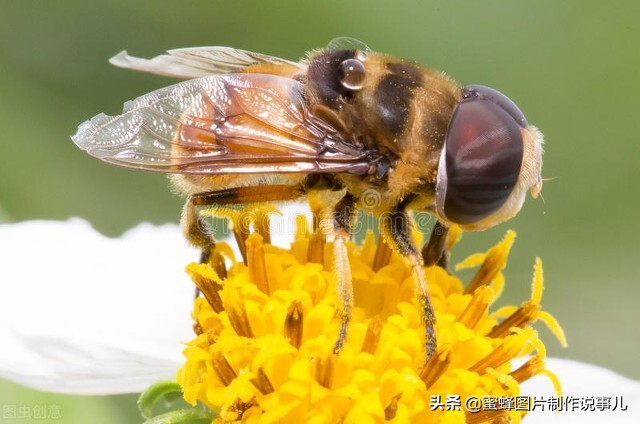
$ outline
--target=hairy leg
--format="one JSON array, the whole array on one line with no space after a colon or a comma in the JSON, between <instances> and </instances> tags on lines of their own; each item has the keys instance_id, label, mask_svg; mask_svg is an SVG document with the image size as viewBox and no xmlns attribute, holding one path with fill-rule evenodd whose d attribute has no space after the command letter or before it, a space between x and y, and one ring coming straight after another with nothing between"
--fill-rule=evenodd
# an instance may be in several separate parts
<instances>
[{"instance_id":1,"label":"hairy leg","mask_svg":"<svg viewBox=\"0 0 640 424\"><path fill-rule=\"evenodd\" d=\"M425 332L425 339L426 361L434 354L437 347L437 340L435 330L435 314L433 309L428 291L427 281L423 266L423 257L415 245L412 238L412 227L410 218L401 204L397 206L387 214L381 217L381 230L383 235L392 248L407 260L412 269L412 274L415 286L415 292L422 311L422 316Z\"/></svg>"},{"instance_id":2,"label":"hairy leg","mask_svg":"<svg viewBox=\"0 0 640 424\"><path fill-rule=\"evenodd\" d=\"M338 295L341 302L339 316L341 324L339 336L334 346L334 354L338 354L342 348L347 335L348 327L351 317L354 300L350 265L345 242L349 240L352 234L354 221L356 216L355 199L352 195L347 193L336 205L333 214L334 248L334 267L333 271L336 277Z\"/></svg>"},{"instance_id":3,"label":"hairy leg","mask_svg":"<svg viewBox=\"0 0 640 424\"><path fill-rule=\"evenodd\" d=\"M425 266L429 266L438 265L447 270L448 252L445 251L446 241L449 229L448 227L438 220L433 229L429 241L422 247L422 257Z\"/></svg>"},{"instance_id":4,"label":"hairy leg","mask_svg":"<svg viewBox=\"0 0 640 424\"><path fill-rule=\"evenodd\" d=\"M299 186L275 185L273 186L252 186L232 188L209 192L201 193L190 196L184 208L182 218L182 226L185 237L193 245L201 249L201 263L210 262L215 243L211 230L199 213L199 209L230 205L238 205L265 202L295 200L304 195L304 190Z\"/></svg>"}]
</instances>

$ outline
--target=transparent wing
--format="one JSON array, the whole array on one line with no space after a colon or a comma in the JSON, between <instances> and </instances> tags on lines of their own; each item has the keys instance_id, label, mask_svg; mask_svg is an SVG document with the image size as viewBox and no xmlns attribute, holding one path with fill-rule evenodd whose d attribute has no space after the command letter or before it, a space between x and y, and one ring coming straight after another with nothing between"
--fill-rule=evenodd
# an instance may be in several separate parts
<instances>
[{"instance_id":1,"label":"transparent wing","mask_svg":"<svg viewBox=\"0 0 640 424\"><path fill-rule=\"evenodd\" d=\"M366 44L359 40L351 37L338 37L331 40L328 44L326 48L328 50L357 50L367 52L371 52L371 50Z\"/></svg>"},{"instance_id":2,"label":"transparent wing","mask_svg":"<svg viewBox=\"0 0 640 424\"><path fill-rule=\"evenodd\" d=\"M213 74L221 74L239 72L249 66L262 63L281 65L288 67L298 67L302 72L306 66L301 64L276 57L228 47L198 47L169 50L166 54L147 59L131 56L124 50L110 59L110 63L118 67L172 77L191 79Z\"/></svg>"},{"instance_id":3,"label":"transparent wing","mask_svg":"<svg viewBox=\"0 0 640 424\"><path fill-rule=\"evenodd\" d=\"M348 135L338 131L326 122L310 113L303 99L301 83L292 79L274 75L246 73L204 77L183 82L148 94L125 104L123 114L116 116L101 114L82 124L72 139L82 149L101 160L125 167L170 173L211 174L246 173L339 172L362 174L368 171L370 153L349 139Z\"/></svg>"}]
</instances>

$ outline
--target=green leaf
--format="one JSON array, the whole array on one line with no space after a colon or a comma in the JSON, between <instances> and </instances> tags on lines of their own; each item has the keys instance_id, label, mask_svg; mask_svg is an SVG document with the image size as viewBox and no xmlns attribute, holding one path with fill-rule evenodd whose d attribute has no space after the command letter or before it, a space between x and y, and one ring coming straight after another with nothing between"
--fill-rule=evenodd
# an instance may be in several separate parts
<instances>
[{"instance_id":1,"label":"green leaf","mask_svg":"<svg viewBox=\"0 0 640 424\"><path fill-rule=\"evenodd\" d=\"M199 409L185 409L183 410L172 411L147 420L142 424L209 424L214 418L212 414L206 411Z\"/></svg>"},{"instance_id":2,"label":"green leaf","mask_svg":"<svg viewBox=\"0 0 640 424\"><path fill-rule=\"evenodd\" d=\"M140 412L145 419L149 419L154 416L154 412L153 412L159 401L163 400L166 404L172 402L182 391L181 387L174 381L161 381L152 385L141 394L138 400L138 408Z\"/></svg>"}]
</instances>

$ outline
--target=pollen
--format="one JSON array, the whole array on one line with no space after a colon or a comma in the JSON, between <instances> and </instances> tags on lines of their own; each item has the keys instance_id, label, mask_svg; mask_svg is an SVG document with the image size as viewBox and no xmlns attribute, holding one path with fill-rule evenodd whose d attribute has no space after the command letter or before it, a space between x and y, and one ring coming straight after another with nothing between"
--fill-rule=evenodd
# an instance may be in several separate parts
<instances>
[{"instance_id":1,"label":"pollen","mask_svg":"<svg viewBox=\"0 0 640 424\"><path fill-rule=\"evenodd\" d=\"M188 264L187 271L203 296L195 299L193 317L196 334L183 351L186 361L176 376L186 402L211 410L216 416L213 422L282 423L364 423L383 422L406 423L451 423L520 422L524 412L508 409L466 411L465 399L520 395L519 384L539 375L549 378L560 393L560 382L545 366L546 349L533 326L538 321L548 326L563 346L567 343L557 320L541 308L543 282L542 261L535 260L531 299L518 306L507 306L493 311L492 305L505 285L503 270L516 234L509 231L502 241L485 253L470 256L455 268L479 267L468 284L438 266L425 268L437 320L438 349L426 362L419 300L415 300L411 268L383 242L368 234L362 245L346 244L354 289L354 311L344 347L338 355L332 351L340 330L340 303L336 294L333 270L334 245L299 216L295 236L290 250L271 246L267 227L246 231L236 224L236 237L245 237L241 244L243 258L237 260L229 246L218 242L209 264ZM459 397L462 408L441 408L433 399L445 400L452 396ZM446 244L450 248L459 240L461 232L452 230Z\"/></svg>"}]
</instances>

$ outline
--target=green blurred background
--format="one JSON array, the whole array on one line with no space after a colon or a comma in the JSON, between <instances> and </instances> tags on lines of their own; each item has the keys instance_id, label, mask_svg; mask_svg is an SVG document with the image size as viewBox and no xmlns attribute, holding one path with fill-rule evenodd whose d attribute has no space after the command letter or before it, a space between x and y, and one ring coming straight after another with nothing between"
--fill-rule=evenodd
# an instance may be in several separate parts
<instances>
[{"instance_id":1,"label":"green blurred background","mask_svg":"<svg viewBox=\"0 0 640 424\"><path fill-rule=\"evenodd\" d=\"M171 48L206 45L226 45L296 59L309 49L320 47L336 36L355 36L375 49L446 71L462 84L485 84L505 92L546 135L544 177L557 177L544 185L544 202L528 200L519 216L507 224L483 233L468 233L454 253L455 260L493 245L511 227L519 232L506 273L508 288L500 303L528 300L534 257L540 256L544 259L546 288L542 305L558 319L568 335L569 349L562 350L547 330L538 324L551 355L572 358L599 364L636 379L640 378L637 362L640 253L638 230L640 135L640 84L639 79L640 3L631 0L614 2L538 0L534 1L329 1L64 1L52 2L25 0L0 3L0 221L11 222L33 219L65 219L71 216L83 216L102 232L114 236L143 220L157 223L178 221L182 201L170 194L163 176L108 167L78 151L69 138L78 124L100 112L119 113L123 102L175 81L111 67L106 60L124 48L134 55L153 56ZM134 396L82 397L37 393L8 382L0 382L0 404L62 404L63 422L121 423L139 421Z\"/></svg>"}]
</instances>

